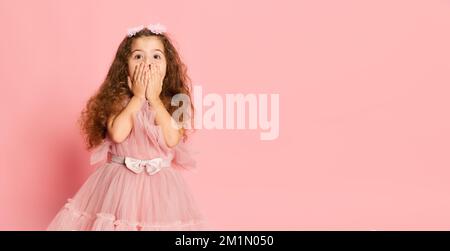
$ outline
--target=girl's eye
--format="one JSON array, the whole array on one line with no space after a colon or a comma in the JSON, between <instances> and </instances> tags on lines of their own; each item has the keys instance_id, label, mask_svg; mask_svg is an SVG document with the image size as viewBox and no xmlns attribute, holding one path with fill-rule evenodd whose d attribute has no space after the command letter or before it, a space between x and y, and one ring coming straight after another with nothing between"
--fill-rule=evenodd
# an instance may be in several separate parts
<instances>
[{"instance_id":1,"label":"girl's eye","mask_svg":"<svg viewBox=\"0 0 450 251\"><path fill-rule=\"evenodd\" d=\"M138 54L139 55L137 55L133 58L137 59L141 59L142 57L142 56Z\"/></svg>"},{"instance_id":2,"label":"girl's eye","mask_svg":"<svg viewBox=\"0 0 450 251\"><path fill-rule=\"evenodd\" d=\"M154 57L156 59L161 59L161 56L159 54L155 54Z\"/></svg>"}]
</instances>

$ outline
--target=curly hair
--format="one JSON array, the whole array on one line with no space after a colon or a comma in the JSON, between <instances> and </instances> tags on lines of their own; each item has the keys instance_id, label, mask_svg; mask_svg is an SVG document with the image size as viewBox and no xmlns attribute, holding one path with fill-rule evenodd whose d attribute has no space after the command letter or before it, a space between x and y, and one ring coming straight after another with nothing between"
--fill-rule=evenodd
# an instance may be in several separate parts
<instances>
[{"instance_id":1,"label":"curly hair","mask_svg":"<svg viewBox=\"0 0 450 251\"><path fill-rule=\"evenodd\" d=\"M133 95L127 83L128 67L128 59L131 54L131 46L133 41L138 38L144 36L154 36L158 37L164 46L164 54L166 55L167 65L166 74L163 80L163 88L160 95L160 98L168 112L171 114L178 108L171 105L172 97L177 94L186 94L191 99L191 86L190 79L187 74L187 67L181 60L179 55L170 38L166 33L156 34L145 28L131 37L126 36L119 45L114 59L109 69L105 79L95 94L90 97L81 113L78 123L85 140L88 151L102 143L107 133L107 120L110 115L116 114L124 109ZM191 124L193 124L194 105L190 101L190 111L188 111ZM186 141L188 131L184 130L182 140Z\"/></svg>"}]
</instances>

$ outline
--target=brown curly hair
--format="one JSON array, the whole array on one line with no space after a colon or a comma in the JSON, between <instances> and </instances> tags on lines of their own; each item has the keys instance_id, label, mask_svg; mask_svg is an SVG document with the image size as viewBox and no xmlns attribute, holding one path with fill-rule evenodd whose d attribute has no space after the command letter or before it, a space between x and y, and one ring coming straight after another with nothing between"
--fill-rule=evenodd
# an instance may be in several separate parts
<instances>
[{"instance_id":1,"label":"brown curly hair","mask_svg":"<svg viewBox=\"0 0 450 251\"><path fill-rule=\"evenodd\" d=\"M128 68L128 59L131 53L131 46L133 41L138 38L144 36L154 36L158 37L164 46L164 52L167 62L166 74L163 81L163 88L161 92L160 97L167 111L171 114L179 107L171 105L171 100L173 96L180 93L188 95L191 99L191 86L190 79L187 74L187 67L181 60L179 55L167 33L156 34L145 28L131 37L126 36L122 41L119 46L114 59L108 71L107 76L98 90L87 102L78 121L81 131L84 136L88 151L102 143L107 133L107 119L111 114L116 114L125 108L133 94L129 87L127 82ZM190 110L188 112L191 125L193 124L194 107L190 101ZM183 130L183 141L187 140L187 130Z\"/></svg>"}]
</instances>

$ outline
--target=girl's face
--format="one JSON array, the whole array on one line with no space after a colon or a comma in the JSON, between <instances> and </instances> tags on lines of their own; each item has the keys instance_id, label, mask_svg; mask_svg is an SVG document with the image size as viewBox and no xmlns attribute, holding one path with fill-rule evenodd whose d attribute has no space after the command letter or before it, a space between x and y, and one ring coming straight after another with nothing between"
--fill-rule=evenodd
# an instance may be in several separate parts
<instances>
[{"instance_id":1,"label":"girl's face","mask_svg":"<svg viewBox=\"0 0 450 251\"><path fill-rule=\"evenodd\" d=\"M142 62L144 62L149 67L151 63L159 64L162 74L163 80L166 73L166 58L164 54L164 46L160 39L155 36L144 36L133 40L131 47L131 54L128 59L128 74L132 77L134 73L135 66Z\"/></svg>"}]
</instances>

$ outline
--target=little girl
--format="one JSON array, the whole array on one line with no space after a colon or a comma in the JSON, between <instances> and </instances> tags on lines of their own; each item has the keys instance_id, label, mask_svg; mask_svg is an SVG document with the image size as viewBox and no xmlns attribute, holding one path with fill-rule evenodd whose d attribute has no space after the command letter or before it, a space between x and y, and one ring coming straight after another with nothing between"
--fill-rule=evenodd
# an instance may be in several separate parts
<instances>
[{"instance_id":1,"label":"little girl","mask_svg":"<svg viewBox=\"0 0 450 251\"><path fill-rule=\"evenodd\" d=\"M91 157L91 165L107 160L94 171L75 195L60 210L46 230L205 230L205 222L184 180L180 171L195 169L195 162L190 155L186 140L188 135L181 125L181 121L176 121L172 116L177 107L171 105L172 97L177 94L183 94L191 97L186 68L166 33L165 27L159 24L154 24L146 27L142 26L130 29L120 45L105 80L95 95L90 98L79 121L84 132L89 150L94 148ZM192 101L189 106L189 114L193 114ZM183 121L188 117L194 116L184 116Z\"/></svg>"}]
</instances>

